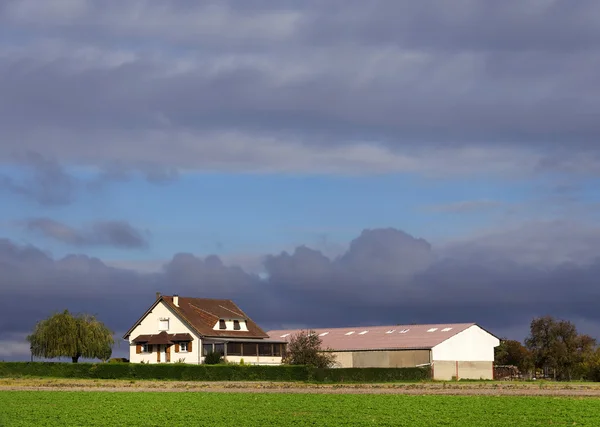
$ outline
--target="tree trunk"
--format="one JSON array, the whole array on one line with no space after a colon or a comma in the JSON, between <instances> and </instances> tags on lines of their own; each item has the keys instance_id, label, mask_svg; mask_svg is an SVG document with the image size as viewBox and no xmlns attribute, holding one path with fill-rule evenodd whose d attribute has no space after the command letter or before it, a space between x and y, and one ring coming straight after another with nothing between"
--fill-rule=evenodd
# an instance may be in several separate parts
<instances>
[{"instance_id":1,"label":"tree trunk","mask_svg":"<svg viewBox=\"0 0 600 427\"><path fill-rule=\"evenodd\" d=\"M80 356L78 355L74 355L76 356L72 356L72 363L78 363L78 360Z\"/></svg>"}]
</instances>

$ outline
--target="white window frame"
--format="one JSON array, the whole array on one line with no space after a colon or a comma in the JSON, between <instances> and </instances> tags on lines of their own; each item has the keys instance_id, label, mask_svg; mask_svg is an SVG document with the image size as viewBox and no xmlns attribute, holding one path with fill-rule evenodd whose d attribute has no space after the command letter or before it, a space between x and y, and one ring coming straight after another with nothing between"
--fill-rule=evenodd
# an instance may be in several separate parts
<instances>
[{"instance_id":1,"label":"white window frame","mask_svg":"<svg viewBox=\"0 0 600 427\"><path fill-rule=\"evenodd\" d=\"M141 349L142 353L150 353L149 348L149 344L145 343L141 345Z\"/></svg>"},{"instance_id":2,"label":"white window frame","mask_svg":"<svg viewBox=\"0 0 600 427\"><path fill-rule=\"evenodd\" d=\"M179 351L185 353L189 352L188 351L188 342L180 342L179 345ZM184 347L185 345L185 349Z\"/></svg>"},{"instance_id":3,"label":"white window frame","mask_svg":"<svg viewBox=\"0 0 600 427\"><path fill-rule=\"evenodd\" d=\"M158 321L158 330L161 331L168 331L169 329L170 323L170 319L168 318L159 318ZM166 322L166 329L162 327L163 322Z\"/></svg>"}]
</instances>

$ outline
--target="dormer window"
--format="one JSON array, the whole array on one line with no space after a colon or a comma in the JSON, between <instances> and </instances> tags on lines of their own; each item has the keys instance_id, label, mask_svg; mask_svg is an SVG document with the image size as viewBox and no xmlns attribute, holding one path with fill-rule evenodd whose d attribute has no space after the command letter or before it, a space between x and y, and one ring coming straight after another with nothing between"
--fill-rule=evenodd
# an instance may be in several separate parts
<instances>
[{"instance_id":1,"label":"dormer window","mask_svg":"<svg viewBox=\"0 0 600 427\"><path fill-rule=\"evenodd\" d=\"M225 318L221 319L215 324L213 328L214 330L229 331L248 331L247 326L247 322L243 319L238 319Z\"/></svg>"}]
</instances>

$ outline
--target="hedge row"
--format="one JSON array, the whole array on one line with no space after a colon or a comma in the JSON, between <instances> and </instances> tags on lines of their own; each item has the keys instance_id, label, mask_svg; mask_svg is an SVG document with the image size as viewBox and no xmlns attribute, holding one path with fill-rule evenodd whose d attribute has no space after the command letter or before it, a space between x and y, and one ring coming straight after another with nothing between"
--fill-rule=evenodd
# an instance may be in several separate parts
<instances>
[{"instance_id":1,"label":"hedge row","mask_svg":"<svg viewBox=\"0 0 600 427\"><path fill-rule=\"evenodd\" d=\"M94 364L90 363L22 362L0 362L0 377L8 378L23 377L42 377L100 379L142 379L196 381L306 381L338 383L343 382L377 382L418 381L430 379L430 370L426 368L353 368L319 369L303 366L293 366L285 365L273 366L233 365L208 365L109 363Z\"/></svg>"}]
</instances>

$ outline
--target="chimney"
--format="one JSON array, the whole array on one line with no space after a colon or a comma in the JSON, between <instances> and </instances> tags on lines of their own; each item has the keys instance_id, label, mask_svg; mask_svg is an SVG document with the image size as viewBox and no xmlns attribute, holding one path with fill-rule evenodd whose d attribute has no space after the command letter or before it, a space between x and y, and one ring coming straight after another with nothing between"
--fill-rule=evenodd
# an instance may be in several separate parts
<instances>
[{"instance_id":1,"label":"chimney","mask_svg":"<svg viewBox=\"0 0 600 427\"><path fill-rule=\"evenodd\" d=\"M156 300L158 300L159 299L161 295L160 292L156 292Z\"/></svg>"},{"instance_id":2,"label":"chimney","mask_svg":"<svg viewBox=\"0 0 600 427\"><path fill-rule=\"evenodd\" d=\"M179 307L179 298L177 294L174 294L173 297L173 304L177 307Z\"/></svg>"}]
</instances>

